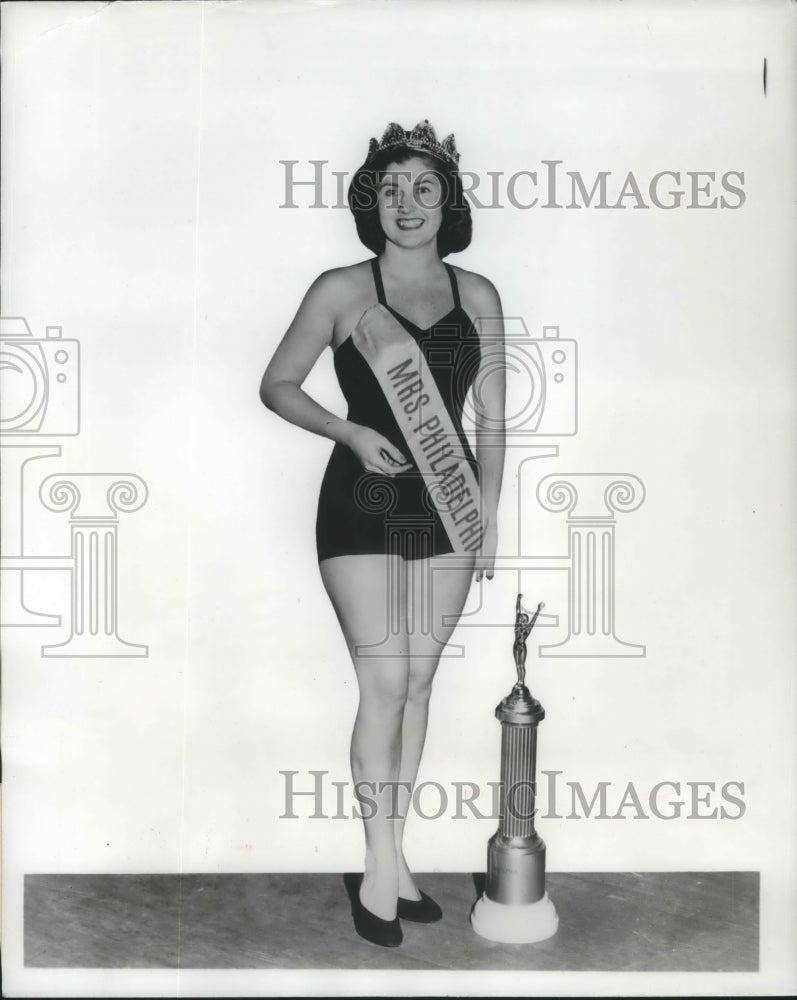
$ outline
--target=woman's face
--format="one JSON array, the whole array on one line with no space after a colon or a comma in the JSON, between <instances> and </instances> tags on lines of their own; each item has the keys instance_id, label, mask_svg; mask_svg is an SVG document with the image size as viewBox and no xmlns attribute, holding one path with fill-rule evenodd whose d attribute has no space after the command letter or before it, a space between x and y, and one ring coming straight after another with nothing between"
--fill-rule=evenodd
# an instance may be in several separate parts
<instances>
[{"instance_id":1,"label":"woman's face","mask_svg":"<svg viewBox=\"0 0 797 1000\"><path fill-rule=\"evenodd\" d=\"M385 169L377 188L379 220L387 240L403 248L416 248L435 240L442 221L442 188L439 177L435 174L428 162L420 157L413 157L400 164L391 162Z\"/></svg>"}]
</instances>

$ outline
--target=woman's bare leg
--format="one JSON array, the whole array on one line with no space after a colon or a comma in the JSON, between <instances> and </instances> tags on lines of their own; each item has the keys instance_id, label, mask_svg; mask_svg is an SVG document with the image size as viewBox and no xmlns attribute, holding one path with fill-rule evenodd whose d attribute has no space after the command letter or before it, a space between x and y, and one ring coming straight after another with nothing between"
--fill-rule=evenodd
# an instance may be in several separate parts
<instances>
[{"instance_id":1,"label":"woman's bare leg","mask_svg":"<svg viewBox=\"0 0 797 1000\"><path fill-rule=\"evenodd\" d=\"M376 810L360 797L366 841L365 873L360 892L361 901L370 911L383 919L392 920L396 915L398 888L398 867L395 843L395 784L399 779L402 745L402 723L408 694L410 671L408 652L405 563L399 556L379 555L347 555L321 561L319 566L323 582L337 615L352 658L358 682L360 698L351 741L351 763L356 795L358 782L368 783L365 794L376 802ZM370 650L362 648L373 644L379 647Z\"/></svg>"},{"instance_id":2,"label":"woman's bare leg","mask_svg":"<svg viewBox=\"0 0 797 1000\"><path fill-rule=\"evenodd\" d=\"M403 898L417 901L420 897L403 854L402 842L411 793L405 786L414 787L426 735L429 704L434 676L442 653L465 603L473 576L473 561L465 557L436 556L428 559L416 560L406 563L412 568L407 597L409 618L408 625L410 652L408 688L401 734L401 747L399 809L400 818L394 822L394 831L398 871L398 893Z\"/></svg>"}]
</instances>

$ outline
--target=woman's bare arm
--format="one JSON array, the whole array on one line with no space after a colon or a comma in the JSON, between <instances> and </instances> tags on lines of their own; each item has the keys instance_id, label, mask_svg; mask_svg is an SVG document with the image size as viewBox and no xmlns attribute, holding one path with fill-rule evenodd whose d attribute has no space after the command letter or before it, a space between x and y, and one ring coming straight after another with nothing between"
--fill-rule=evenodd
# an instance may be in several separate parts
<instances>
[{"instance_id":1,"label":"woman's bare arm","mask_svg":"<svg viewBox=\"0 0 797 1000\"><path fill-rule=\"evenodd\" d=\"M496 523L505 457L505 420L506 370L503 313L499 295L493 285L484 277L471 284L469 299L475 309L474 322L479 334L482 358L476 382L474 398L475 408L476 456L480 469L484 517L488 523Z\"/></svg>"},{"instance_id":2,"label":"woman's bare arm","mask_svg":"<svg viewBox=\"0 0 797 1000\"><path fill-rule=\"evenodd\" d=\"M480 339L481 361L474 388L476 445L476 457L480 471L480 489L482 501L483 529L480 551L475 563L475 580L480 581L485 573L489 580L494 577L494 567L497 550L497 514L502 482L505 454L505 417L506 371L503 316L500 299L494 287L486 278L473 274L468 279L468 301Z\"/></svg>"},{"instance_id":3,"label":"woman's bare arm","mask_svg":"<svg viewBox=\"0 0 797 1000\"><path fill-rule=\"evenodd\" d=\"M354 425L327 410L310 397L301 386L323 351L332 341L337 306L343 291L343 279L334 272L325 272L316 279L308 290L293 320L267 366L260 385L260 397L265 406L290 422L312 432L346 444Z\"/></svg>"},{"instance_id":4,"label":"woman's bare arm","mask_svg":"<svg viewBox=\"0 0 797 1000\"><path fill-rule=\"evenodd\" d=\"M366 470L392 476L411 467L403 454L382 433L339 417L327 410L310 397L301 386L323 351L332 341L337 311L351 293L350 284L340 272L331 271L323 274L311 285L290 325L267 367L260 384L260 397L265 406L293 424L347 446L354 452Z\"/></svg>"}]
</instances>

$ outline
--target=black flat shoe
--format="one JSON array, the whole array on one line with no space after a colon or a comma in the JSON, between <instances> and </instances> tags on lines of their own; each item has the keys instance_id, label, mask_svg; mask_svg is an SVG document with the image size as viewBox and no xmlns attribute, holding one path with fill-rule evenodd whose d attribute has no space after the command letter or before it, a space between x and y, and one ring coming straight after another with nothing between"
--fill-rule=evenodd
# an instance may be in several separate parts
<instances>
[{"instance_id":1,"label":"black flat shoe","mask_svg":"<svg viewBox=\"0 0 797 1000\"><path fill-rule=\"evenodd\" d=\"M432 923L441 920L443 915L441 908L436 902L420 890L422 899L415 901L398 897L397 912L397 917L409 921L421 923Z\"/></svg>"}]
</instances>

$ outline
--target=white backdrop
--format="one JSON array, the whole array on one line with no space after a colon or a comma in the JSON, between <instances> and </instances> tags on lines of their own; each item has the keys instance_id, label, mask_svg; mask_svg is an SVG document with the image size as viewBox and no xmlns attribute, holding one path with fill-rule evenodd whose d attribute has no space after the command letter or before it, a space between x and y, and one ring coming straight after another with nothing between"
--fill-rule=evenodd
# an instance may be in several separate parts
<instances>
[{"instance_id":1,"label":"white backdrop","mask_svg":"<svg viewBox=\"0 0 797 1000\"><path fill-rule=\"evenodd\" d=\"M309 188L296 189L297 209L284 209L284 159L306 178L310 159L327 160L327 201L336 199L331 170L353 172L388 121L431 120L441 136L454 131L466 171L516 173L555 159L590 182L608 170L611 203L630 170L643 187L660 170L686 171L743 171L745 202L739 209L625 209L474 209L473 245L450 261L488 276L536 338L548 324L578 342L578 435L558 438L559 456L526 461L523 449L509 450L500 515L502 551L513 555L519 524L530 556L567 553L566 519L538 507L535 482L548 473L630 473L645 483L645 503L617 519L617 635L647 648L644 658L536 658L537 643L563 640L567 630L562 577L553 571L524 577L528 605L543 599L561 618L529 641L529 686L545 706L538 765L590 790L607 780L612 814L629 780L644 795L659 781L697 781L723 783L743 782L744 815L733 819L671 819L540 819L550 871L761 869L764 971L783 970L794 913L794 197L794 63L788 4L292 4L240 3L15 4L3 6L3 316L25 316L37 338L53 323L81 343L81 432L32 472L135 472L150 490L144 508L119 520L119 635L150 647L147 658L46 658L40 646L64 637L56 628L4 629L4 909L8 948L18 948L23 872L340 871L358 867L363 852L359 822L333 819L283 819L284 771L328 770L328 780L346 781L356 685L343 640L317 571L314 534L316 499L331 443L280 420L257 399L261 374L307 287L321 270L366 258L347 209L311 209ZM512 617L517 577L500 573L470 594L468 625L454 634L465 655L441 661L421 778L440 782L497 780L499 735L492 709L512 683L511 632L488 625ZM436 821L411 820L409 861L417 870L482 871L495 819L451 819L451 810ZM68 616L68 573L26 576L26 597L35 609ZM69 553L67 518L32 509L30 551ZM326 351L304 387L341 416L346 410Z\"/></svg>"}]
</instances>

